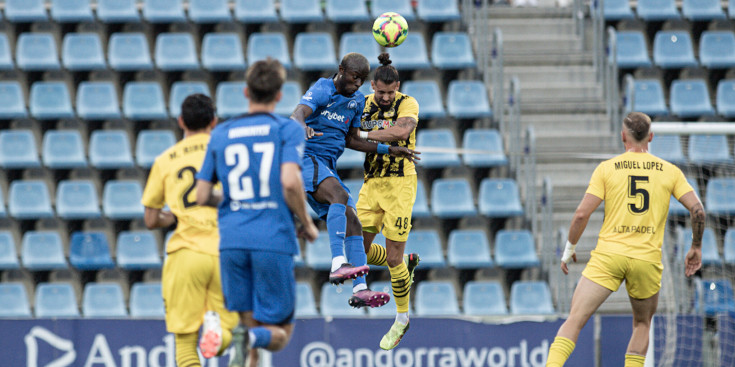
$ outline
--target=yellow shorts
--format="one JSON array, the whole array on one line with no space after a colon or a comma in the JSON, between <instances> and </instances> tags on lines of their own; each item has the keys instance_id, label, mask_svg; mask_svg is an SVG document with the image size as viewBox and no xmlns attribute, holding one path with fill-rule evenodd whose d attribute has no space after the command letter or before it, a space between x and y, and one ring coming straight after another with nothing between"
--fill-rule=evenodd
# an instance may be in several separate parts
<instances>
[{"instance_id":1,"label":"yellow shorts","mask_svg":"<svg viewBox=\"0 0 735 367\"><path fill-rule=\"evenodd\" d=\"M236 313L227 311L224 305L224 299L221 285L219 256L201 253L187 248L181 248L168 255L163 267L162 278L162 290L166 311L166 324L168 332L182 334L197 332L202 324L205 311L212 310L219 314L222 327L226 329L233 329L237 324L240 318Z\"/></svg>"},{"instance_id":2,"label":"yellow shorts","mask_svg":"<svg viewBox=\"0 0 735 367\"><path fill-rule=\"evenodd\" d=\"M417 184L417 175L410 175L401 177L390 177L370 178L364 184L359 194L359 198L356 207L359 219L364 231L374 233L381 231L387 239L398 242L406 242L411 228L412 209L416 198Z\"/></svg>"},{"instance_id":3,"label":"yellow shorts","mask_svg":"<svg viewBox=\"0 0 735 367\"><path fill-rule=\"evenodd\" d=\"M663 267L662 263L655 263L643 260L632 258L622 255L596 251L592 251L590 259L582 273L586 278L612 291L617 291L623 280L626 280L626 288L629 296L636 299L647 299L654 295L660 290Z\"/></svg>"}]
</instances>

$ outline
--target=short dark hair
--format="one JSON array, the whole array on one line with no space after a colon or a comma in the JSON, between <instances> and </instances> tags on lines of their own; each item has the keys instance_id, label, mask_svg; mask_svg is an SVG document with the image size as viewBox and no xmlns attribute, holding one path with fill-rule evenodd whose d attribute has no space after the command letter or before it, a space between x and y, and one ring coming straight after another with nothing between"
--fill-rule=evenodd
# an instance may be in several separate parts
<instances>
[{"instance_id":1,"label":"short dark hair","mask_svg":"<svg viewBox=\"0 0 735 367\"><path fill-rule=\"evenodd\" d=\"M246 72L246 81L249 92L249 98L252 102L266 104L274 101L277 95L285 81L286 76L286 72L284 68L278 60L270 58L258 61L251 65Z\"/></svg>"},{"instance_id":2,"label":"short dark hair","mask_svg":"<svg viewBox=\"0 0 735 367\"><path fill-rule=\"evenodd\" d=\"M215 119L215 107L211 98L203 94L193 94L186 97L181 106L181 117L187 129L194 131L204 129Z\"/></svg>"},{"instance_id":3,"label":"short dark hair","mask_svg":"<svg viewBox=\"0 0 735 367\"><path fill-rule=\"evenodd\" d=\"M377 68L374 74L373 79L375 81L380 81L388 85L393 83L399 81L399 75L397 69L391 65L390 54L383 52L378 57L381 66Z\"/></svg>"},{"instance_id":4,"label":"short dark hair","mask_svg":"<svg viewBox=\"0 0 735 367\"><path fill-rule=\"evenodd\" d=\"M350 71L365 72L365 77L369 73L370 65L367 59L364 55L354 52L350 52L343 57L339 65L346 71Z\"/></svg>"},{"instance_id":5,"label":"short dark hair","mask_svg":"<svg viewBox=\"0 0 735 367\"><path fill-rule=\"evenodd\" d=\"M631 135L633 139L639 142L644 141L648 137L650 129L651 124L651 120L649 116L644 113L638 112L630 112L625 118L623 122L625 127L627 128Z\"/></svg>"}]
</instances>

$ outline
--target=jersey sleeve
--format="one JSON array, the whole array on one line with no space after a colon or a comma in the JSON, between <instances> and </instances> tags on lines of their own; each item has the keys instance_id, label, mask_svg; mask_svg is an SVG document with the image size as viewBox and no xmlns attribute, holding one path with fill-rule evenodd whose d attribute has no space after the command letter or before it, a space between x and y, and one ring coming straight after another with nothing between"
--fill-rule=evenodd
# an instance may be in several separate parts
<instances>
[{"instance_id":1,"label":"jersey sleeve","mask_svg":"<svg viewBox=\"0 0 735 367\"><path fill-rule=\"evenodd\" d=\"M163 177L162 176L160 166L160 161L156 159L151 169L148 178L141 200L143 206L155 209L160 209L164 207L165 203L165 197Z\"/></svg>"},{"instance_id":2,"label":"jersey sleeve","mask_svg":"<svg viewBox=\"0 0 735 367\"><path fill-rule=\"evenodd\" d=\"M215 144L215 140L213 136L208 145L204 160L200 169L196 176L196 179L199 179L214 183L218 182L216 175L216 152L214 148Z\"/></svg>"},{"instance_id":3,"label":"jersey sleeve","mask_svg":"<svg viewBox=\"0 0 735 367\"><path fill-rule=\"evenodd\" d=\"M588 188L586 192L595 196L603 200L605 199L605 161L597 166L591 177Z\"/></svg>"},{"instance_id":4,"label":"jersey sleeve","mask_svg":"<svg viewBox=\"0 0 735 367\"><path fill-rule=\"evenodd\" d=\"M353 127L360 128L361 126L361 120L363 112L365 108L365 103L366 99L364 98L359 98L357 102L358 103L356 108L355 109L353 118L352 118L350 126Z\"/></svg>"},{"instance_id":5,"label":"jersey sleeve","mask_svg":"<svg viewBox=\"0 0 735 367\"><path fill-rule=\"evenodd\" d=\"M419 105L416 99L412 97L408 96L399 106L397 118L408 117L412 118L418 121Z\"/></svg>"},{"instance_id":6,"label":"jersey sleeve","mask_svg":"<svg viewBox=\"0 0 735 367\"><path fill-rule=\"evenodd\" d=\"M307 106L311 108L312 112L316 111L320 106L323 106L329 103L329 93L323 89L318 81L303 95L299 103Z\"/></svg>"},{"instance_id":7,"label":"jersey sleeve","mask_svg":"<svg viewBox=\"0 0 735 367\"><path fill-rule=\"evenodd\" d=\"M281 131L282 163L296 163L301 167L302 164L305 145L304 135L302 126L294 121L290 120L286 123L282 125Z\"/></svg>"},{"instance_id":8,"label":"jersey sleeve","mask_svg":"<svg viewBox=\"0 0 735 367\"><path fill-rule=\"evenodd\" d=\"M676 175L673 188L672 193L677 200L681 198L685 194L693 190L693 188L686 179L682 171L676 167L676 171L675 175Z\"/></svg>"}]
</instances>

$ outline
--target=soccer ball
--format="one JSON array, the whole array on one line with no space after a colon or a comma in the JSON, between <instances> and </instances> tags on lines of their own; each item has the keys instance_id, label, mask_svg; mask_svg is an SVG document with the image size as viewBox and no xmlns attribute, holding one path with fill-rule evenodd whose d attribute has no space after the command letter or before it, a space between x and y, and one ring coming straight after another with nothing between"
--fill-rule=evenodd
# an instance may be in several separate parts
<instances>
[{"instance_id":1,"label":"soccer ball","mask_svg":"<svg viewBox=\"0 0 735 367\"><path fill-rule=\"evenodd\" d=\"M386 12L377 17L373 25L372 32L375 39L381 46L390 47L395 47L401 44L405 40L408 33L408 25L405 19L400 14L393 12Z\"/></svg>"}]
</instances>

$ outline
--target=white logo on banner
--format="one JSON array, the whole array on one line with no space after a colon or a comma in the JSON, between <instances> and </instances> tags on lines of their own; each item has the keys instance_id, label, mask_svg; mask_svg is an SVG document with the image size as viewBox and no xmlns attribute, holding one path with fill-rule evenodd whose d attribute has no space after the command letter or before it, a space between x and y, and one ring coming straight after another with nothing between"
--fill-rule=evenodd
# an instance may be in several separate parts
<instances>
[{"instance_id":1,"label":"white logo on banner","mask_svg":"<svg viewBox=\"0 0 735 367\"><path fill-rule=\"evenodd\" d=\"M72 341L65 339L59 337L43 327L36 326L31 329L29 333L25 336L24 341L26 345L26 355L27 367L38 367L38 346L37 339L44 341L53 347L66 353L60 357L45 366L46 367L65 367L74 362L76 355Z\"/></svg>"}]
</instances>

